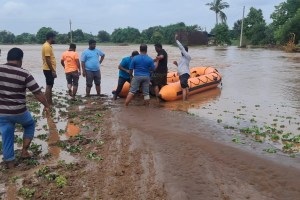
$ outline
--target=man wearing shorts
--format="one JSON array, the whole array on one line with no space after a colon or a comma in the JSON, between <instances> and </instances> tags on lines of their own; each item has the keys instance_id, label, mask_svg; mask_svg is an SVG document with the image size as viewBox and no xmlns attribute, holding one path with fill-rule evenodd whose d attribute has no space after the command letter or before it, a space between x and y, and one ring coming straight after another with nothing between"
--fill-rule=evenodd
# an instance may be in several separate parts
<instances>
[{"instance_id":1,"label":"man wearing shorts","mask_svg":"<svg viewBox=\"0 0 300 200\"><path fill-rule=\"evenodd\" d=\"M132 60L134 56L139 55L138 51L133 51L131 55L131 56L126 57L122 59L121 64L120 62L118 69L119 67L119 72L118 85L116 90L114 94L113 95L113 100L116 100L123 87L123 86L125 83L126 82L130 83L131 81L131 77L129 73L129 69L131 61Z\"/></svg>"},{"instance_id":2,"label":"man wearing shorts","mask_svg":"<svg viewBox=\"0 0 300 200\"><path fill-rule=\"evenodd\" d=\"M89 48L84 51L81 56L81 60L82 70L83 77L86 77L86 96L89 97L91 88L94 82L96 89L97 95L101 96L100 95L101 91L100 83L101 85L101 79L100 64L103 62L105 55L100 49L96 49L96 41L92 39L90 40L89 41ZM99 59L100 56L100 61Z\"/></svg>"},{"instance_id":3,"label":"man wearing shorts","mask_svg":"<svg viewBox=\"0 0 300 200\"><path fill-rule=\"evenodd\" d=\"M46 80L46 84L45 95L48 102L51 106L53 104L52 99L52 89L54 84L54 80L57 76L56 71L56 60L53 52L52 45L53 44L55 43L55 34L52 32L48 32L46 35L46 42L43 44L42 49L42 50L43 72L45 76Z\"/></svg>"},{"instance_id":4,"label":"man wearing shorts","mask_svg":"<svg viewBox=\"0 0 300 200\"><path fill-rule=\"evenodd\" d=\"M150 96L149 95L150 72L150 71L155 69L157 67L155 67L153 59L150 58L147 54L147 45L145 44L141 44L140 47L140 54L134 57L131 62L129 69L129 72L132 77L132 75L134 71L134 76L131 81L130 90L127 96L125 103L127 107L132 99L133 99L134 95L138 93L141 84L142 86L142 90L144 97L144 101L145 105L149 105Z\"/></svg>"},{"instance_id":5,"label":"man wearing shorts","mask_svg":"<svg viewBox=\"0 0 300 200\"><path fill-rule=\"evenodd\" d=\"M183 46L178 40L178 36L176 33L175 38L176 42L181 52L181 57L179 63L177 63L177 61L172 62L177 66L178 66L178 73L182 90L183 100L184 101L186 101L188 96L189 88L188 84L188 80L190 76L190 72L189 65L191 58L189 54L188 53L188 48L187 46Z\"/></svg>"},{"instance_id":6,"label":"man wearing shorts","mask_svg":"<svg viewBox=\"0 0 300 200\"><path fill-rule=\"evenodd\" d=\"M153 74L152 75L152 86L154 86L154 89L156 97L158 97L159 93L159 91L163 86L167 84L167 77L168 69L167 65L168 61L168 56L167 52L163 49L161 44L155 44L155 49L157 53L157 55L154 61L157 62L157 68Z\"/></svg>"},{"instance_id":7,"label":"man wearing shorts","mask_svg":"<svg viewBox=\"0 0 300 200\"><path fill-rule=\"evenodd\" d=\"M64 68L66 76L67 82L68 91L70 96L74 99L77 92L78 86L79 77L81 74L80 64L79 59L78 53L76 51L76 45L74 44L70 44L69 50L64 52L62 55L61 59L61 63Z\"/></svg>"}]
</instances>

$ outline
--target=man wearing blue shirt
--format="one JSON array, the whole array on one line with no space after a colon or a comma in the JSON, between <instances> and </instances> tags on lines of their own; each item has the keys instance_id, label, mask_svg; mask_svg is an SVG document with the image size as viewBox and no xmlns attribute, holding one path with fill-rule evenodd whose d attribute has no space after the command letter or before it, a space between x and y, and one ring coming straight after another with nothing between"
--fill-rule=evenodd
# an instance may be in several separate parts
<instances>
[{"instance_id":1,"label":"man wearing blue shirt","mask_svg":"<svg viewBox=\"0 0 300 200\"><path fill-rule=\"evenodd\" d=\"M133 98L134 96L139 90L140 85L142 85L142 93L143 91L145 105L148 105L149 103L150 98L149 93L150 73L151 70L155 70L156 68L153 59L148 56L147 53L147 45L145 44L141 44L140 47L140 55L135 56L132 60L130 65L129 72L130 76L134 71L134 76L131 82L130 89L126 99L125 104L127 106Z\"/></svg>"},{"instance_id":2,"label":"man wearing blue shirt","mask_svg":"<svg viewBox=\"0 0 300 200\"><path fill-rule=\"evenodd\" d=\"M130 79L131 79L129 72L129 69L131 61L134 56L139 55L138 51L133 51L131 55L131 56L126 57L122 59L121 64L120 62L118 69L119 67L119 74L118 85L116 90L113 96L113 100L116 100L123 87L123 86L125 83L126 82L130 83Z\"/></svg>"},{"instance_id":3,"label":"man wearing blue shirt","mask_svg":"<svg viewBox=\"0 0 300 200\"><path fill-rule=\"evenodd\" d=\"M101 82L101 78L100 65L103 62L105 55L100 49L96 49L96 41L92 39L90 40L89 41L89 48L84 51L81 56L81 61L82 67L83 77L86 77L86 96L88 97L90 96L90 92L93 82L94 82L96 89L97 95L100 95L101 91L101 87L100 86ZM100 56L100 61L99 59Z\"/></svg>"}]
</instances>

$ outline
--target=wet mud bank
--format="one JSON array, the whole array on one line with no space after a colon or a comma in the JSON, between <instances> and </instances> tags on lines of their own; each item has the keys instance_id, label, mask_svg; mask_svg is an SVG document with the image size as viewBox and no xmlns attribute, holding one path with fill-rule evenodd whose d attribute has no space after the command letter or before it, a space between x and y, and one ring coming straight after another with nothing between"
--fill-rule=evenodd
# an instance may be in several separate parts
<instances>
[{"instance_id":1,"label":"wet mud bank","mask_svg":"<svg viewBox=\"0 0 300 200\"><path fill-rule=\"evenodd\" d=\"M117 110L116 117L120 127L124 128L126 133L130 133L133 148L137 149L141 152L146 149L150 152L154 160L154 166L157 178L164 186L167 193L167 199L297 199L300 194L300 190L296 187L300 182L297 177L300 175L299 165L299 159L292 159L287 156L276 154L278 155L263 154L261 150L265 144L254 144L250 141L246 148L231 141L231 134L224 134L225 131L208 121L199 117L188 115L184 112L166 111L156 106L147 108L140 106L131 106L127 109L120 106Z\"/></svg>"},{"instance_id":2,"label":"wet mud bank","mask_svg":"<svg viewBox=\"0 0 300 200\"><path fill-rule=\"evenodd\" d=\"M214 122L178 109L165 109L164 104L157 104L154 100L149 107L145 107L139 99L135 99L129 107L124 107L122 98L112 102L109 97L102 97L80 98L74 102L64 98L65 94L57 94L56 110L51 117L40 116L40 109L34 106L30 109L36 110L38 129L31 152L36 153L33 160L20 162L15 170L6 170L2 164L0 172L0 194L2 199L129 199L222 199L297 199L300 195L298 187L300 180L299 157L291 158L283 154L272 154L262 151L266 144L253 142L250 138L245 138L243 145L232 141L233 130L226 130Z\"/></svg>"}]
</instances>

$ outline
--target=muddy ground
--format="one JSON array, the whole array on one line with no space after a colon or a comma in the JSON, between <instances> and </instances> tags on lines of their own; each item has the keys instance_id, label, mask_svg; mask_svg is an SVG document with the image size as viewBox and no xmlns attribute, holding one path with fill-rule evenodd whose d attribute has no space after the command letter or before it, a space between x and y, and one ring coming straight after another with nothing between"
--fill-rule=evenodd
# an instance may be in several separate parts
<instances>
[{"instance_id":1,"label":"muddy ground","mask_svg":"<svg viewBox=\"0 0 300 200\"><path fill-rule=\"evenodd\" d=\"M35 199L137 199L162 199L183 200L187 199L204 200L237 200L242 199L269 200L293 200L300 199L300 175L299 158L291 159L287 156L278 154L272 155L259 153L260 144L250 144L246 147L241 147L224 134L225 130L202 118L177 111L167 111L155 102L151 102L150 106L146 107L137 99L127 108L123 106L123 100L119 99L115 102L105 97L99 98L93 97L89 99L84 98L76 103L71 104L67 109L66 117L68 121L80 127L79 135L64 141L57 140L49 144L49 149L54 146L70 153L75 159L71 161L58 159L48 154L36 156L39 163L28 163L28 161L18 160L19 165L13 170L7 170L2 166L0 175L1 199L18 199L22 198Z\"/></svg>"}]
</instances>

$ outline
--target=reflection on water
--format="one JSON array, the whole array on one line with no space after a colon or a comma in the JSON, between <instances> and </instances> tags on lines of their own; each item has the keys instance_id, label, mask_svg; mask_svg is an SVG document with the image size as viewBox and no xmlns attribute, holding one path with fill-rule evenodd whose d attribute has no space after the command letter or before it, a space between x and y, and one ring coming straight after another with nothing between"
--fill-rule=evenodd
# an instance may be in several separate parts
<instances>
[{"instance_id":1,"label":"reflection on water","mask_svg":"<svg viewBox=\"0 0 300 200\"><path fill-rule=\"evenodd\" d=\"M53 119L49 114L47 117L47 122L49 129L48 146L48 153L49 153L56 159L58 159L61 149L56 145L57 143L60 139L56 126L56 125L53 120Z\"/></svg>"},{"instance_id":2,"label":"reflection on water","mask_svg":"<svg viewBox=\"0 0 300 200\"><path fill-rule=\"evenodd\" d=\"M175 110L187 112L191 112L196 109L196 110L199 109L206 104L219 98L221 93L221 89L218 87L213 89L202 92L198 94L189 96L189 97L188 101L180 101L182 100L177 101L165 102L163 105L162 103L163 107L164 107L169 110Z\"/></svg>"},{"instance_id":3,"label":"reflection on water","mask_svg":"<svg viewBox=\"0 0 300 200\"><path fill-rule=\"evenodd\" d=\"M67 129L66 136L69 137L73 137L79 134L80 132L80 128L77 126L71 123L68 123L67 125Z\"/></svg>"}]
</instances>

